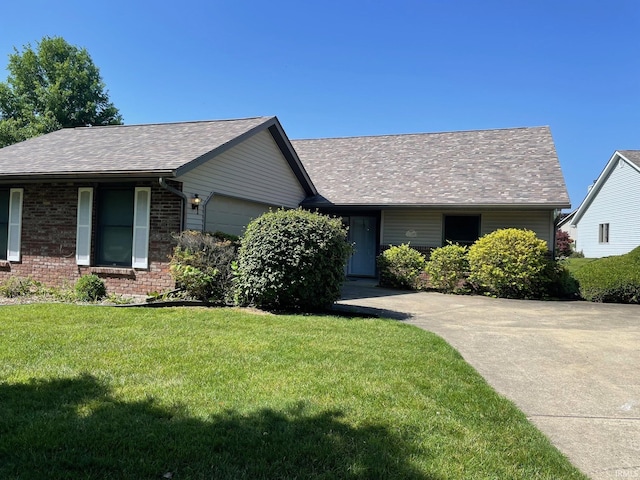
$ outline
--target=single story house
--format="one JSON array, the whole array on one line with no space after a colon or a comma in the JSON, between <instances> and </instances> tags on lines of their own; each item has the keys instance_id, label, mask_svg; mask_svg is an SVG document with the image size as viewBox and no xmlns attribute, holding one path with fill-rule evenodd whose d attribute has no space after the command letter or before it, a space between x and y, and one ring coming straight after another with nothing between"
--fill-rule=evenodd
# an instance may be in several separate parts
<instances>
[{"instance_id":1,"label":"single story house","mask_svg":"<svg viewBox=\"0 0 640 480\"><path fill-rule=\"evenodd\" d=\"M640 245L640 150L621 150L614 153L595 182L590 188L583 201L563 227L575 233L575 249L589 258L596 258L627 253Z\"/></svg>"},{"instance_id":2,"label":"single story house","mask_svg":"<svg viewBox=\"0 0 640 480\"><path fill-rule=\"evenodd\" d=\"M356 250L349 262L348 273L354 275L375 275L375 258L379 251L390 245L406 243L425 252L450 242L470 245L481 236L501 228L526 228L532 230L552 248L555 244L555 222L560 209L570 207L569 199L549 127L490 130L302 140L291 141L319 192L316 196L305 198L303 206L341 215L349 225L351 239L356 245Z\"/></svg>"},{"instance_id":3,"label":"single story house","mask_svg":"<svg viewBox=\"0 0 640 480\"><path fill-rule=\"evenodd\" d=\"M174 244L172 234L189 229L239 234L251 219L270 209L305 207L340 215L349 226L356 251L349 263L349 275L376 276L375 259L380 250L391 244L407 243L425 251L451 241L470 243L485 233L504 227L530 228L553 246L556 212L570 205L550 131L547 127L461 132L290 141L276 116L244 119L127 126L87 127L65 129L0 149L0 281L11 275L29 277L54 285L71 283L84 274L94 273L104 278L110 292L142 294L173 288L168 261Z\"/></svg>"}]
</instances>

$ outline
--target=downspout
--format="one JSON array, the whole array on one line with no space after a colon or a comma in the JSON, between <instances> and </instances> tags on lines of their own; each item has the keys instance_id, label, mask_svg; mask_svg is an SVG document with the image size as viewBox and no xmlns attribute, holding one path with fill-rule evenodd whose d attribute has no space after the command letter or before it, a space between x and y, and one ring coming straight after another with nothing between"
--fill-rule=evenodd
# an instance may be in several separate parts
<instances>
[{"instance_id":1,"label":"downspout","mask_svg":"<svg viewBox=\"0 0 640 480\"><path fill-rule=\"evenodd\" d=\"M165 181L161 176L158 180L160 186L164 189L178 196L182 199L182 205L180 223L180 227L181 231L184 231L185 227L186 210L188 203L188 199L185 193L169 185Z\"/></svg>"}]
</instances>

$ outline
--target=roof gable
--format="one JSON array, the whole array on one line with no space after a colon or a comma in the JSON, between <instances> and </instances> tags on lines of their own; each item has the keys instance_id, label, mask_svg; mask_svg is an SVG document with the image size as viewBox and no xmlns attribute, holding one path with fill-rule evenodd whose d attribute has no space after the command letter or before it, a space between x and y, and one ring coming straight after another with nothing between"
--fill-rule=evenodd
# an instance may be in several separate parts
<instances>
[{"instance_id":1,"label":"roof gable","mask_svg":"<svg viewBox=\"0 0 640 480\"><path fill-rule=\"evenodd\" d=\"M261 131L268 130L273 137L301 183L309 194L315 193L315 189L292 147L276 117L256 117L243 119L158 124L93 127L79 127L60 130L0 149L0 178L38 178L112 176L174 176L184 173L234 146Z\"/></svg>"},{"instance_id":2,"label":"roof gable","mask_svg":"<svg viewBox=\"0 0 640 480\"><path fill-rule=\"evenodd\" d=\"M640 150L622 150L615 152L609 160L580 205L576 210L574 215L571 221L571 225L576 225L583 216L604 185L619 161L623 162L627 164L640 174Z\"/></svg>"},{"instance_id":3,"label":"roof gable","mask_svg":"<svg viewBox=\"0 0 640 480\"><path fill-rule=\"evenodd\" d=\"M477 205L493 206L530 205L568 208L569 200L549 127L509 129L322 139L291 141L322 197L312 199L309 205L378 206L460 206Z\"/></svg>"}]
</instances>

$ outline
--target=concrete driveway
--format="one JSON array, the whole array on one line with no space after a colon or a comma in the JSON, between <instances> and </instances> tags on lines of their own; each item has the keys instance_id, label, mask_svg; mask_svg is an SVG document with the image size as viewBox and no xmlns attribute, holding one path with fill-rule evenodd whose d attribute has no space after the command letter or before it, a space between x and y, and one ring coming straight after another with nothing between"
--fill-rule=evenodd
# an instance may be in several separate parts
<instances>
[{"instance_id":1,"label":"concrete driveway","mask_svg":"<svg viewBox=\"0 0 640 480\"><path fill-rule=\"evenodd\" d=\"M597 304L585 302L549 302L496 299L474 296L457 296L428 292L410 293L378 288L372 281L357 280L346 282L339 308L357 308L401 320L437 334L448 342L500 393L514 402L528 417L576 466L593 479L640 478L640 305Z\"/></svg>"}]
</instances>

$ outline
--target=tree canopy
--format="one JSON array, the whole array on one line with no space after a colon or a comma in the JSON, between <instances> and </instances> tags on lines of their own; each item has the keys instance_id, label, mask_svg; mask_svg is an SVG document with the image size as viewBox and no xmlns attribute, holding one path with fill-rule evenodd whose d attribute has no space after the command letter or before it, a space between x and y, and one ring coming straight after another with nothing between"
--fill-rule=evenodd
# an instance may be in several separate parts
<instances>
[{"instance_id":1,"label":"tree canopy","mask_svg":"<svg viewBox=\"0 0 640 480\"><path fill-rule=\"evenodd\" d=\"M71 45L60 37L44 37L37 45L35 49L29 44L23 47L22 53L14 47L14 53L10 54L7 69L9 73L6 82L0 82L0 148L29 138L66 127L122 124L122 116L110 100L99 70L95 65L86 49Z\"/></svg>"}]
</instances>

